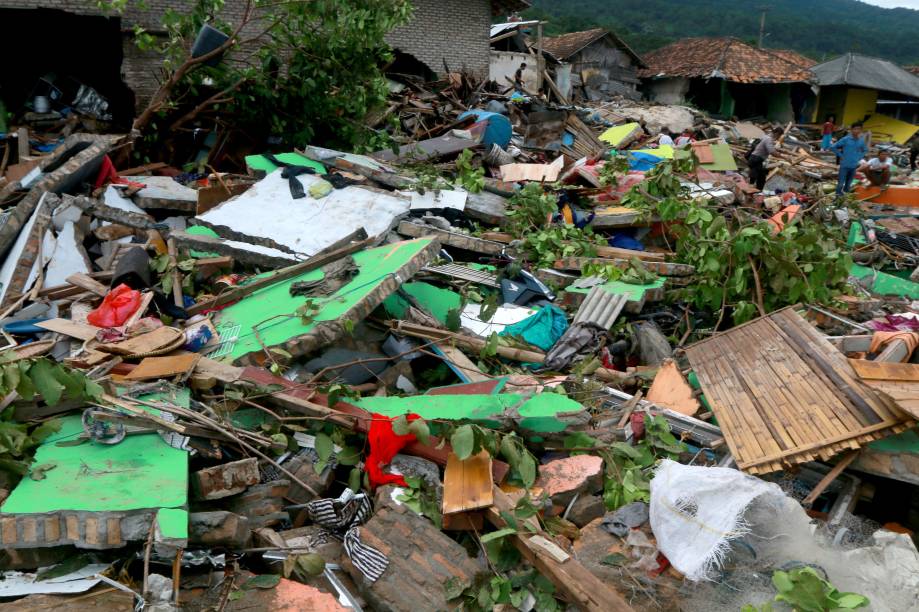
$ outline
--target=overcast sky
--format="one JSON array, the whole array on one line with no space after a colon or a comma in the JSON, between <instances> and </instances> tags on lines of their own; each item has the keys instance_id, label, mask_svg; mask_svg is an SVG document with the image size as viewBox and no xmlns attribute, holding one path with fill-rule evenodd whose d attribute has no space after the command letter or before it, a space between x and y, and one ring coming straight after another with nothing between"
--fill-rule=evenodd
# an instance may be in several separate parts
<instances>
[{"instance_id":1,"label":"overcast sky","mask_svg":"<svg viewBox=\"0 0 919 612\"><path fill-rule=\"evenodd\" d=\"M862 0L868 3L887 8L904 7L914 9L919 9L919 0Z\"/></svg>"}]
</instances>

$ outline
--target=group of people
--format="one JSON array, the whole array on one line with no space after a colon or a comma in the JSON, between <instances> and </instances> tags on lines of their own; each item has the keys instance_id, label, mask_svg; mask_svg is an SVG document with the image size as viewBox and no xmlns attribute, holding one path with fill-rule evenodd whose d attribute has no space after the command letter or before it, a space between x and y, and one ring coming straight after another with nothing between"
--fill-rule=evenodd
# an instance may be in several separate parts
<instances>
[{"instance_id":1,"label":"group of people","mask_svg":"<svg viewBox=\"0 0 919 612\"><path fill-rule=\"evenodd\" d=\"M858 121L851 126L848 134L833 143L833 135L836 131L835 117L829 116L823 127L821 147L836 154L839 169L836 193L839 197L850 191L857 172L862 172L872 185L886 189L890 181L893 163L888 152L883 149L879 150L876 157L868 158L868 146L863 135L863 125ZM767 175L765 164L775 149L776 143L782 136L783 132L780 128L775 128L761 139L751 150L747 157L750 181L760 190L764 188ZM919 150L919 137L912 143L910 165L914 170Z\"/></svg>"}]
</instances>

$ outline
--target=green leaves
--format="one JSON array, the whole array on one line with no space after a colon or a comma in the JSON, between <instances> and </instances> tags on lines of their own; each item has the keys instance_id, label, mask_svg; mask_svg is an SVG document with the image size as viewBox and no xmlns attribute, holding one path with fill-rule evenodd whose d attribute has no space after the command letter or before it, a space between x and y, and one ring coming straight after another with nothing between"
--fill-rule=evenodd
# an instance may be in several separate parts
<instances>
[{"instance_id":1,"label":"green leaves","mask_svg":"<svg viewBox=\"0 0 919 612\"><path fill-rule=\"evenodd\" d=\"M85 377L84 373L41 358L33 360L23 360L5 363L0 366L2 373L0 377L0 395L4 396L15 390L24 401L32 401L36 394L40 394L45 403L52 406L58 404L62 398L77 400L82 399L98 399L104 391L98 384Z\"/></svg>"},{"instance_id":2,"label":"green leaves","mask_svg":"<svg viewBox=\"0 0 919 612\"><path fill-rule=\"evenodd\" d=\"M484 188L485 183L484 178L485 170L481 167L476 168L472 164L472 159L473 155L471 150L466 149L456 158L456 163L458 174L457 179L457 183L470 193L480 193Z\"/></svg>"},{"instance_id":3,"label":"green leaves","mask_svg":"<svg viewBox=\"0 0 919 612\"><path fill-rule=\"evenodd\" d=\"M830 583L825 580L811 567L802 567L788 572L778 571L773 573L772 582L778 593L775 597L775 601L786 603L800 612L824 612L828 610L850 610L868 606L870 602L867 598L859 594L840 592Z\"/></svg>"},{"instance_id":4,"label":"green leaves","mask_svg":"<svg viewBox=\"0 0 919 612\"><path fill-rule=\"evenodd\" d=\"M523 235L532 230L542 228L546 225L550 215L557 211L557 201L555 195L545 193L541 183L530 182L519 190L507 201L507 214L510 221L510 229L512 233Z\"/></svg>"},{"instance_id":5,"label":"green leaves","mask_svg":"<svg viewBox=\"0 0 919 612\"><path fill-rule=\"evenodd\" d=\"M517 532L515 528L508 527L481 536L480 540L483 544L497 539L516 534Z\"/></svg>"},{"instance_id":6,"label":"green leaves","mask_svg":"<svg viewBox=\"0 0 919 612\"><path fill-rule=\"evenodd\" d=\"M475 445L475 435L471 425L462 425L454 431L450 438L450 442L454 452L460 460L464 460L472 456Z\"/></svg>"}]
</instances>

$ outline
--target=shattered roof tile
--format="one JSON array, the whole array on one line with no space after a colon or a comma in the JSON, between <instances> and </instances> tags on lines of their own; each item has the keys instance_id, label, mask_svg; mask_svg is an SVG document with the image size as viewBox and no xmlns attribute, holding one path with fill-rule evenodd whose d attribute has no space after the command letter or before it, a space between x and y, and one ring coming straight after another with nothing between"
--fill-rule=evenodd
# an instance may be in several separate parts
<instances>
[{"instance_id":1,"label":"shattered roof tile","mask_svg":"<svg viewBox=\"0 0 919 612\"><path fill-rule=\"evenodd\" d=\"M735 38L725 37L721 38L689 38L680 40L644 56L648 68L640 71L638 75L645 78L662 77L712 78L722 78L728 81L743 83L773 83L806 82L813 80L813 75L808 69L769 50L757 49Z\"/></svg>"},{"instance_id":2,"label":"shattered roof tile","mask_svg":"<svg viewBox=\"0 0 919 612\"><path fill-rule=\"evenodd\" d=\"M632 57L639 66L646 65L641 56L636 53L616 34L602 28L596 28L590 30L569 33L554 37L544 38L542 42L543 50L561 61L566 60L581 50L606 36L610 37L615 45Z\"/></svg>"}]
</instances>

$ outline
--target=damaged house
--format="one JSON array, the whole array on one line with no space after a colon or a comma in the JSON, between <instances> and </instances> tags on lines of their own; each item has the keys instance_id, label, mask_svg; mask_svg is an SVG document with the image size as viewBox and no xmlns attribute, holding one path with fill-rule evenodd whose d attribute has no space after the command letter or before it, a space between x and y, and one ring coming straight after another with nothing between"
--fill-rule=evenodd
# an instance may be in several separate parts
<instances>
[{"instance_id":1,"label":"damaged house","mask_svg":"<svg viewBox=\"0 0 919 612\"><path fill-rule=\"evenodd\" d=\"M645 94L651 100L667 104L691 103L703 110L725 117L735 116L739 118L764 117L770 120L786 122L803 116L813 95L811 90L812 74L807 68L774 51L755 48L735 38L689 38L680 40L643 56L648 67L639 72L645 84Z\"/></svg>"},{"instance_id":2,"label":"damaged house","mask_svg":"<svg viewBox=\"0 0 919 612\"><path fill-rule=\"evenodd\" d=\"M823 121L827 115L835 115L837 124L847 126L860 120L880 139L904 143L919 129L919 76L888 61L852 53L848 53L812 68L820 88L814 121Z\"/></svg>"},{"instance_id":3,"label":"damaged house","mask_svg":"<svg viewBox=\"0 0 919 612\"><path fill-rule=\"evenodd\" d=\"M638 89L640 82L638 71L647 67L645 61L636 53L615 33L599 28L580 32L575 32L545 39L542 43L543 51L564 65L556 68L556 84L565 97L588 100L598 100L615 96L622 96L637 100L640 96Z\"/></svg>"}]
</instances>

